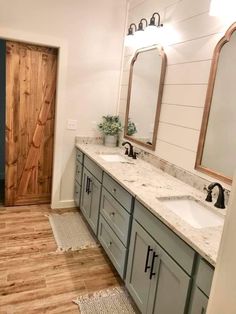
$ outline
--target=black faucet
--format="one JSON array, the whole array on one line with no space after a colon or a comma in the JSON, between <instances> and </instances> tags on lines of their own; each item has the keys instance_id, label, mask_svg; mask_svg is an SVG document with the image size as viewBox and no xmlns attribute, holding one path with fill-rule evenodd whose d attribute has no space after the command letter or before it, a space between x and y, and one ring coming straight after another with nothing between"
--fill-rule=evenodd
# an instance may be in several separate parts
<instances>
[{"instance_id":1,"label":"black faucet","mask_svg":"<svg viewBox=\"0 0 236 314\"><path fill-rule=\"evenodd\" d=\"M208 202L212 202L212 191L215 186L217 186L219 190L219 192L217 200L214 206L218 208L225 208L225 203L224 192L224 188L221 186L222 185L216 182L214 182L210 184L207 189L207 196L205 200Z\"/></svg>"},{"instance_id":2,"label":"black faucet","mask_svg":"<svg viewBox=\"0 0 236 314\"><path fill-rule=\"evenodd\" d=\"M123 146L127 144L128 144L130 149L129 148L128 156L133 158L134 157L133 146L130 142L126 141L127 142L123 142L122 145Z\"/></svg>"}]
</instances>

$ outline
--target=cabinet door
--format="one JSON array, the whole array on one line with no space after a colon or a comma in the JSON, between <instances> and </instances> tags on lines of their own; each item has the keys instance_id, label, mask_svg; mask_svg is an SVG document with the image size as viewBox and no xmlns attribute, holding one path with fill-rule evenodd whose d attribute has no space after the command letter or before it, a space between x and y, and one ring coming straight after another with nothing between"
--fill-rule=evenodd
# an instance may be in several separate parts
<instances>
[{"instance_id":1,"label":"cabinet door","mask_svg":"<svg viewBox=\"0 0 236 314\"><path fill-rule=\"evenodd\" d=\"M74 200L77 207L81 206L80 205L80 202L81 188L77 181L75 181L74 190Z\"/></svg>"},{"instance_id":2,"label":"cabinet door","mask_svg":"<svg viewBox=\"0 0 236 314\"><path fill-rule=\"evenodd\" d=\"M208 302L208 298L195 286L195 288L192 303L191 307L190 314L206 314L207 306Z\"/></svg>"},{"instance_id":3,"label":"cabinet door","mask_svg":"<svg viewBox=\"0 0 236 314\"><path fill-rule=\"evenodd\" d=\"M186 302L187 302L189 286L190 282L190 278L176 263L164 250L157 245L154 249L155 257L152 262L153 267L153 274L152 278L149 298L148 309L147 313L158 314L181 314L185 313Z\"/></svg>"},{"instance_id":4,"label":"cabinet door","mask_svg":"<svg viewBox=\"0 0 236 314\"><path fill-rule=\"evenodd\" d=\"M82 174L83 166L79 161L76 161L76 169L75 176L75 180L81 185L82 178Z\"/></svg>"},{"instance_id":5,"label":"cabinet door","mask_svg":"<svg viewBox=\"0 0 236 314\"><path fill-rule=\"evenodd\" d=\"M97 235L98 223L99 209L100 201L101 185L99 181L85 168L84 167L83 176L82 186L81 205L81 209L86 219L90 225L95 234Z\"/></svg>"},{"instance_id":6,"label":"cabinet door","mask_svg":"<svg viewBox=\"0 0 236 314\"><path fill-rule=\"evenodd\" d=\"M149 277L150 273L150 268L151 258L153 250L156 245L155 241L151 238L147 232L135 221L133 222L130 245L126 278L126 286L128 290L133 298L136 304L142 313L146 313L147 309L149 293L151 282Z\"/></svg>"},{"instance_id":7,"label":"cabinet door","mask_svg":"<svg viewBox=\"0 0 236 314\"><path fill-rule=\"evenodd\" d=\"M90 179L88 186L88 193L91 193L91 201L89 214L88 221L91 227L96 235L98 234L98 225L99 211L100 203L101 187L101 183L96 179L92 176Z\"/></svg>"}]
</instances>

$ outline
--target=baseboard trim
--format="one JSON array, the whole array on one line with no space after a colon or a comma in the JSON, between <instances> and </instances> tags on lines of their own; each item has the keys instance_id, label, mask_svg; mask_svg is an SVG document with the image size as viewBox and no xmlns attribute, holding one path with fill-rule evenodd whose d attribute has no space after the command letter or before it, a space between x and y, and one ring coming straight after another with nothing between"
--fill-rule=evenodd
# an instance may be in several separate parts
<instances>
[{"instance_id":1,"label":"baseboard trim","mask_svg":"<svg viewBox=\"0 0 236 314\"><path fill-rule=\"evenodd\" d=\"M75 203L74 200L60 200L60 201L53 203L55 202L52 202L51 207L53 209L69 208L71 208L75 207Z\"/></svg>"}]
</instances>

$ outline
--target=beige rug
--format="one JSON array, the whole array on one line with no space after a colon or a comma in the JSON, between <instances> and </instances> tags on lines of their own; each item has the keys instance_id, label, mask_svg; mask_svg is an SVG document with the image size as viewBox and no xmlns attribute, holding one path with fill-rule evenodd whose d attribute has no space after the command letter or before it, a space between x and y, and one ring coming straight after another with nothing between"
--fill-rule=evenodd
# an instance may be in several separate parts
<instances>
[{"instance_id":1,"label":"beige rug","mask_svg":"<svg viewBox=\"0 0 236 314\"><path fill-rule=\"evenodd\" d=\"M98 247L99 245L94 238L82 218L80 212L71 212L63 214L48 214L49 219L52 229L54 237L58 247L58 251L63 251L63 252L71 250L72 251L95 247Z\"/></svg>"},{"instance_id":2,"label":"beige rug","mask_svg":"<svg viewBox=\"0 0 236 314\"><path fill-rule=\"evenodd\" d=\"M125 289L121 287L112 288L100 291L95 293L91 296L88 295L82 296L73 301L75 303L79 306L80 313L83 314L122 314L120 313L127 314L132 314L139 313L135 308L131 299Z\"/></svg>"}]
</instances>

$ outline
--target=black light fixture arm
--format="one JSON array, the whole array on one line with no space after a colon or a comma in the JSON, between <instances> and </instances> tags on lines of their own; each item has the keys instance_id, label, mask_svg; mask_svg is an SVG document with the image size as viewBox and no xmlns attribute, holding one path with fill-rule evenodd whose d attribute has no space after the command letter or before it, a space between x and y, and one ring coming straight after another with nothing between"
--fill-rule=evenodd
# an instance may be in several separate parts
<instances>
[{"instance_id":1,"label":"black light fixture arm","mask_svg":"<svg viewBox=\"0 0 236 314\"><path fill-rule=\"evenodd\" d=\"M153 13L153 14L150 20L150 24L148 25L153 26L162 27L163 25L162 23L161 25L160 18L160 14L157 12ZM155 16L158 16L158 21L156 26Z\"/></svg>"},{"instance_id":2,"label":"black light fixture arm","mask_svg":"<svg viewBox=\"0 0 236 314\"><path fill-rule=\"evenodd\" d=\"M143 21L144 23L144 20L146 24L145 28L146 27L148 26L148 22L147 19L143 18L142 18L139 23L138 26L138 31L143 31L144 29Z\"/></svg>"},{"instance_id":3,"label":"black light fixture arm","mask_svg":"<svg viewBox=\"0 0 236 314\"><path fill-rule=\"evenodd\" d=\"M135 30L136 31L137 31L137 27L135 23L131 23L128 29L128 35L133 35ZM134 31L133 29L134 27Z\"/></svg>"}]
</instances>

